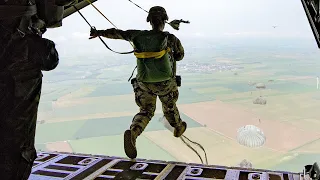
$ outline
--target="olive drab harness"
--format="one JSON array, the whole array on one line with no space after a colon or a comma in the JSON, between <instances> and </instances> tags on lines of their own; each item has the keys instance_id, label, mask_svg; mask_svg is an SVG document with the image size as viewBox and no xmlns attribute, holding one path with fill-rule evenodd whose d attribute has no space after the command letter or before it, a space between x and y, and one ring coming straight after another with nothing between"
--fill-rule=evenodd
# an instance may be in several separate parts
<instances>
[{"instance_id":1,"label":"olive drab harness","mask_svg":"<svg viewBox=\"0 0 320 180\"><path fill-rule=\"evenodd\" d=\"M163 55L172 50L169 48L167 48L159 52L146 52L138 53L140 52L135 52L135 50L128 52L118 52L111 49L104 41L100 36L98 36L100 40L105 46L106 48L115 53L122 54L129 54L134 53L134 55L138 58L148 58L152 57L157 58L161 58ZM202 165L204 162L201 156L190 144L191 143L197 146L203 150L204 151L205 159L205 164L208 164L207 155L205 150L202 145L198 143L191 140L184 135L183 134L180 138L184 144L190 148L191 150L195 152L201 161ZM179 30L180 23L189 23L191 22L187 21L180 19L182 20L174 20L170 22L165 21L168 24L173 28L176 30ZM91 5L106 19L117 29L118 29L96 6L94 6L93 3L89 0L85 0ZM90 27L91 29L96 30L96 28L90 24L77 7L73 5L73 6ZM149 12L130 0L127 0L132 3L139 8L148 13L150 13ZM133 71L128 81L131 79L137 66L136 66ZM129 42L133 48L134 48L134 45L130 42Z\"/></svg>"}]
</instances>

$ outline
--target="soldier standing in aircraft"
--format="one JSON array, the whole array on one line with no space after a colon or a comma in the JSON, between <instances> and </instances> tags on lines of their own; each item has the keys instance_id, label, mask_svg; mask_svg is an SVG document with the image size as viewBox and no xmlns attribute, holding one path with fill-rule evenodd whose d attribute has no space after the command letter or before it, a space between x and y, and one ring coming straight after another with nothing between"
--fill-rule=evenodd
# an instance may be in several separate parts
<instances>
[{"instance_id":1,"label":"soldier standing in aircraft","mask_svg":"<svg viewBox=\"0 0 320 180\"><path fill-rule=\"evenodd\" d=\"M27 0L0 0L0 97L0 180L27 180L31 172L33 163L37 156L34 144L35 142L35 136L37 116L42 84L42 70L48 71L52 70L57 66L59 61L58 52L56 51L54 42L48 39L42 38L42 34L45 32L47 20L40 19L39 12L46 11L45 7L42 8L41 3L45 3L45 0L36 0L36 2ZM52 16L61 17L53 13L48 16L52 21Z\"/></svg>"},{"instance_id":2,"label":"soldier standing in aircraft","mask_svg":"<svg viewBox=\"0 0 320 180\"><path fill-rule=\"evenodd\" d=\"M165 8L158 6L150 8L147 20L152 25L152 30L130 30L124 31L116 29L99 30L91 29L90 39L99 36L101 36L112 39L120 39L133 42L135 51L134 53L137 58L137 66L138 72L136 78L132 79L131 81L135 94L135 99L136 103L140 108L140 112L135 115L129 130L126 130L124 134L124 146L125 152L129 158L136 158L137 154L136 145L136 138L142 133L153 116L156 108L156 100L158 95L161 102L164 115L172 127L174 127L174 136L179 137L184 133L187 127L186 122L182 121L176 104L179 94L178 87L180 78L176 78L176 61L182 60L184 56L184 49L179 39L174 35L163 31L165 23L168 18Z\"/></svg>"}]
</instances>

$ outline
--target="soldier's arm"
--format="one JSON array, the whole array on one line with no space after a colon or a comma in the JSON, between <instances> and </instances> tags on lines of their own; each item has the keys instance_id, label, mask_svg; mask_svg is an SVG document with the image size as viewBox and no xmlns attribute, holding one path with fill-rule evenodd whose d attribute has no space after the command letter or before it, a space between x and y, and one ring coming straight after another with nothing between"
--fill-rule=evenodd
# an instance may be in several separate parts
<instances>
[{"instance_id":1,"label":"soldier's arm","mask_svg":"<svg viewBox=\"0 0 320 180\"><path fill-rule=\"evenodd\" d=\"M127 30L125 31L113 28L111 29L101 30L97 30L97 32L92 34L95 34L93 35L101 36L112 39L120 39L124 40L131 41L136 33L140 31L138 30Z\"/></svg>"},{"instance_id":2,"label":"soldier's arm","mask_svg":"<svg viewBox=\"0 0 320 180\"><path fill-rule=\"evenodd\" d=\"M182 45L180 40L175 36L171 34L171 38L170 39L172 46L173 50L172 48L173 52L173 57L175 61L179 61L183 59L184 57L184 49Z\"/></svg>"}]
</instances>

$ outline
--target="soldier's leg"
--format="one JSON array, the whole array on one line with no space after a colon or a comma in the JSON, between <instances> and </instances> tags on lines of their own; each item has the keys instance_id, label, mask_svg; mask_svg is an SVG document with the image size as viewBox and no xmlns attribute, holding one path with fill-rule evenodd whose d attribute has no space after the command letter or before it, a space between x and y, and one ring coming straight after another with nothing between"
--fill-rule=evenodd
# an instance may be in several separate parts
<instances>
[{"instance_id":1,"label":"soldier's leg","mask_svg":"<svg viewBox=\"0 0 320 180\"><path fill-rule=\"evenodd\" d=\"M141 82L137 82L135 86L134 87L135 97L135 101L138 106L139 106L140 110L134 117L132 123L130 127L130 129L134 131L137 136L139 136L144 130L154 115L154 113L156 109L156 102L157 96L151 91Z\"/></svg>"},{"instance_id":2,"label":"soldier's leg","mask_svg":"<svg viewBox=\"0 0 320 180\"><path fill-rule=\"evenodd\" d=\"M162 107L164 115L168 121L171 126L175 128L174 132L174 136L176 137L180 137L185 131L187 127L187 124L183 121L181 120L180 116L179 111L176 105L177 99L178 101L179 92L177 88L173 88L173 90L167 94L165 95L159 96L159 100L160 99L162 103Z\"/></svg>"},{"instance_id":3,"label":"soldier's leg","mask_svg":"<svg viewBox=\"0 0 320 180\"><path fill-rule=\"evenodd\" d=\"M154 115L154 114L156 107L156 100L157 96L150 91L140 82L137 82L133 84L135 95L135 100L140 109L139 113L137 113L134 117L131 125L129 130L126 131L124 137L124 146L126 154L129 158L136 158L137 154L136 145L136 139L144 130Z\"/></svg>"},{"instance_id":4,"label":"soldier's leg","mask_svg":"<svg viewBox=\"0 0 320 180\"><path fill-rule=\"evenodd\" d=\"M0 160L3 162L0 164L0 168L1 180L27 180L31 172L33 163L36 156L36 154L34 150L30 151L30 156L28 155L24 155L25 151L21 152L19 148L19 146L12 146L12 144L14 144L9 142L7 148L4 151L1 147L1 151ZM29 159L28 157L33 157Z\"/></svg>"},{"instance_id":5,"label":"soldier's leg","mask_svg":"<svg viewBox=\"0 0 320 180\"><path fill-rule=\"evenodd\" d=\"M23 103L25 100L14 98L10 92L5 90L3 94L0 88L0 97L1 101L0 106L4 111L0 111L0 123L1 121L0 130L0 163L0 172L1 180L27 180L31 172L32 166L35 159L37 155L34 146L34 141L36 126L36 107L38 104L38 100L40 95L37 96L37 102ZM19 107L15 106L18 104L22 105Z\"/></svg>"}]
</instances>

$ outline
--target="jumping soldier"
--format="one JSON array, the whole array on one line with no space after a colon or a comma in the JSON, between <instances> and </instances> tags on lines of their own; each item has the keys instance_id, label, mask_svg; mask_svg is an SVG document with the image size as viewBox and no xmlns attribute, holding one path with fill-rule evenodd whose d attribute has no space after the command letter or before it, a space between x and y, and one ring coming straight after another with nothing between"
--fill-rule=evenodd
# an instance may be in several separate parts
<instances>
[{"instance_id":1,"label":"jumping soldier","mask_svg":"<svg viewBox=\"0 0 320 180\"><path fill-rule=\"evenodd\" d=\"M157 6L153 6L149 11L147 22L151 22L152 30L130 30L124 31L112 28L112 29L101 30L91 29L90 39L100 36L112 39L121 39L133 42L134 48L134 54L137 58L137 76L131 80L131 82L135 95L136 104L140 107L140 112L135 115L129 130L126 130L124 134L124 146L125 152L128 157L133 159L137 157L136 138L142 133L153 116L156 108L157 95L161 101L164 115L174 129L174 136L179 137L184 133L187 127L187 123L181 120L176 104L179 94L178 87L181 82L180 76L176 76L176 61L182 60L184 56L184 49L179 39L174 35L163 31L165 23L168 18L166 11L163 7Z\"/></svg>"}]
</instances>

